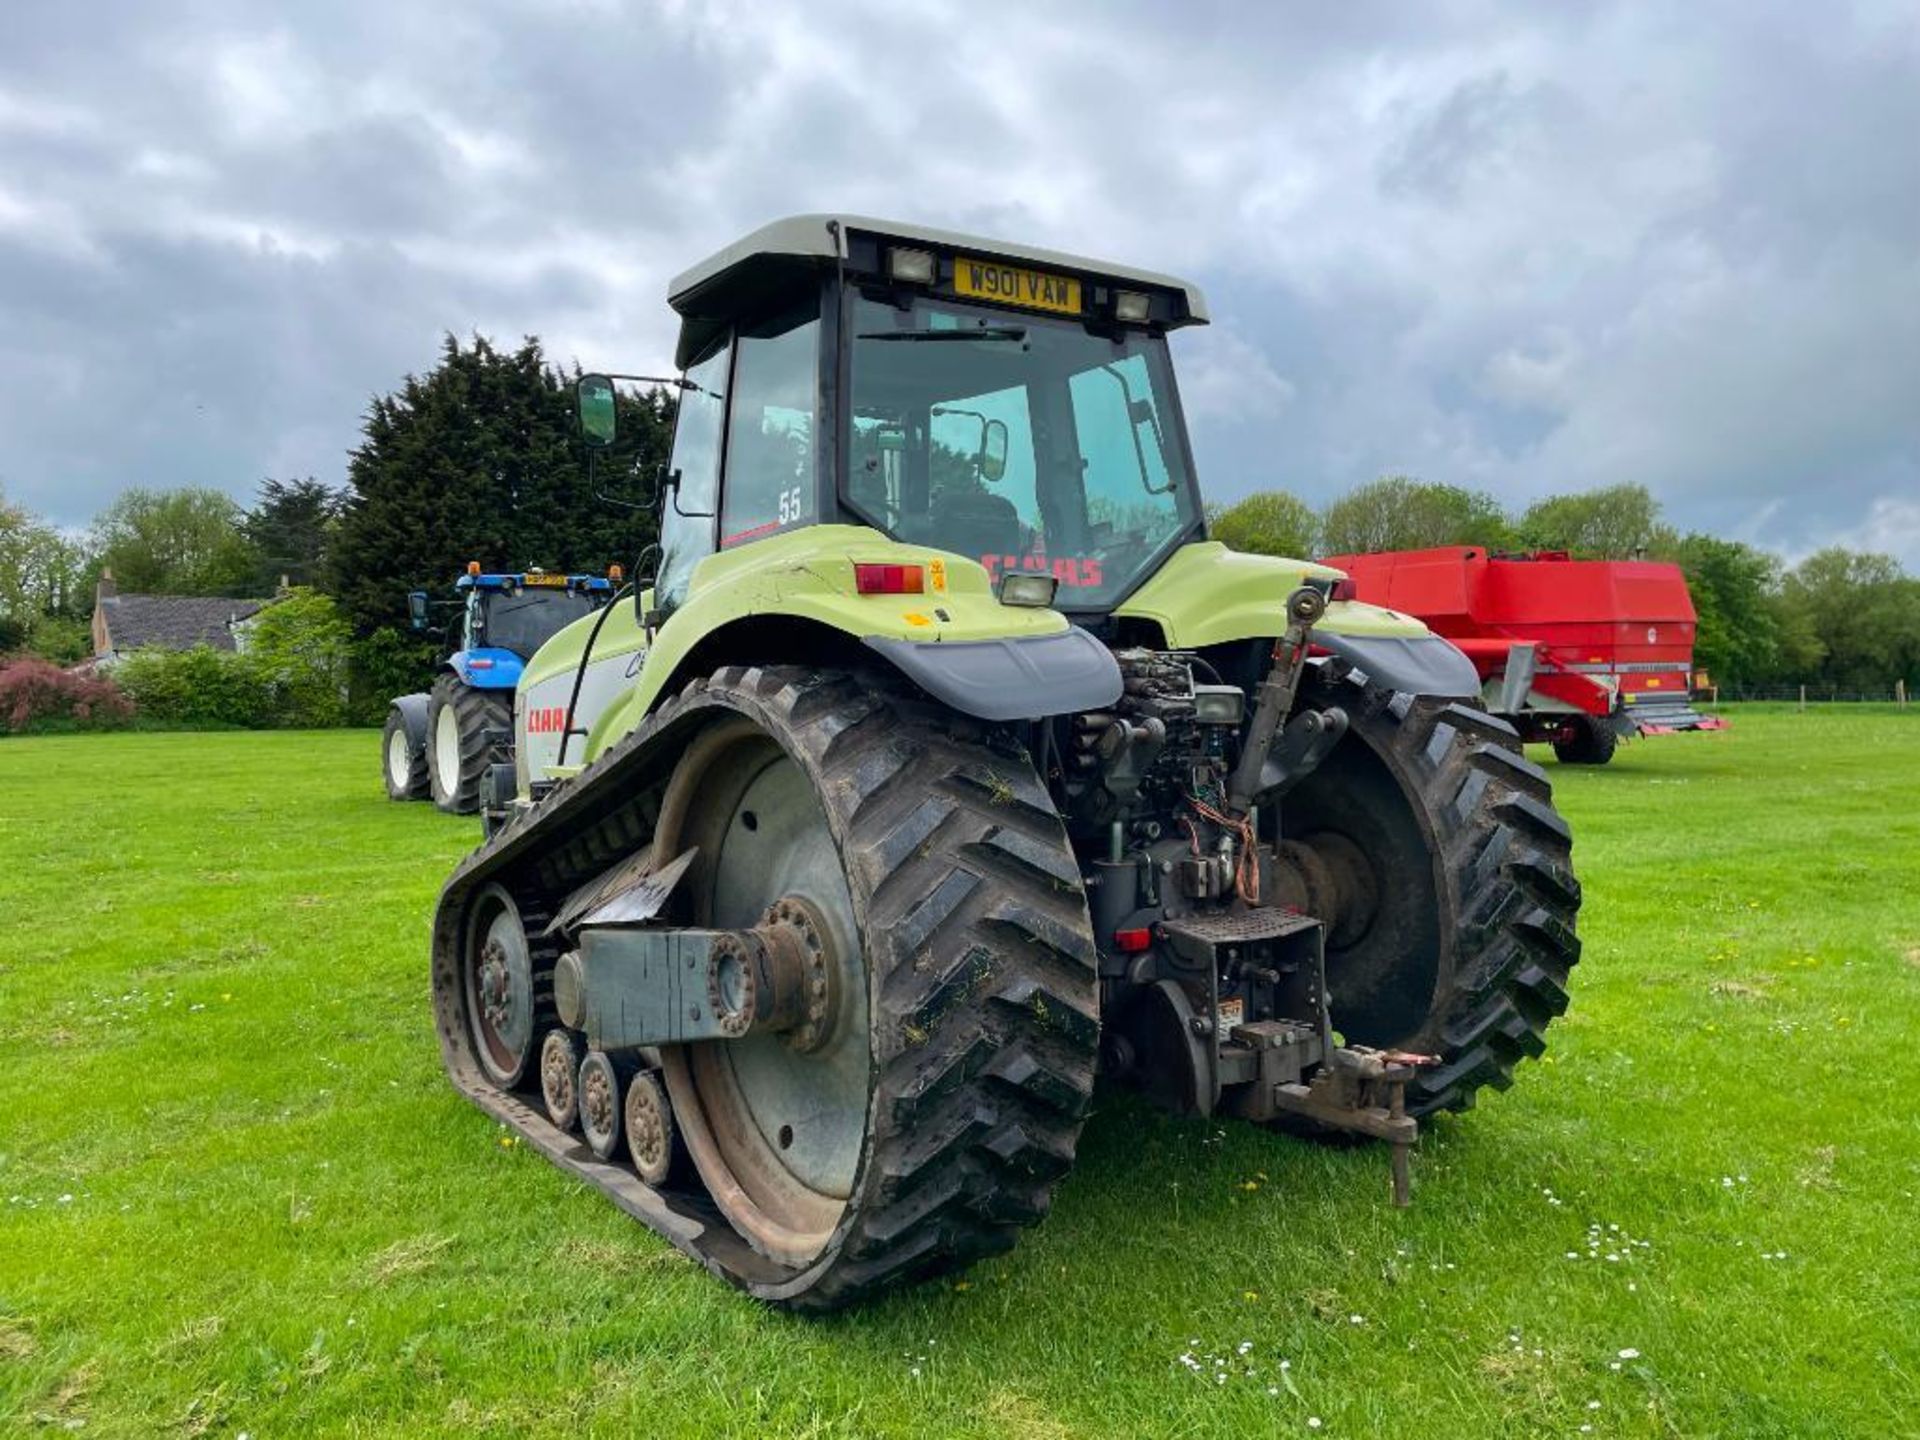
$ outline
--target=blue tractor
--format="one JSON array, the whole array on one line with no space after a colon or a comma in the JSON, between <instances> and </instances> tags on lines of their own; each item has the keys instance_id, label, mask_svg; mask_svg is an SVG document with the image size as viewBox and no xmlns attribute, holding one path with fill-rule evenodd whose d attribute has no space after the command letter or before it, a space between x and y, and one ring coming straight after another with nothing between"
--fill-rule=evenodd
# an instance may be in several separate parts
<instances>
[{"instance_id":1,"label":"blue tractor","mask_svg":"<svg viewBox=\"0 0 1920 1440\"><path fill-rule=\"evenodd\" d=\"M459 608L459 647L444 660L430 692L399 696L392 702L383 735L384 776L389 797L397 801L429 798L448 814L477 811L482 778L491 764L510 759L513 696L526 659L561 628L608 603L621 577L617 566L605 577L541 572L485 573L472 561L450 601L433 602L424 590L408 593L411 627L425 632L434 607Z\"/></svg>"}]
</instances>

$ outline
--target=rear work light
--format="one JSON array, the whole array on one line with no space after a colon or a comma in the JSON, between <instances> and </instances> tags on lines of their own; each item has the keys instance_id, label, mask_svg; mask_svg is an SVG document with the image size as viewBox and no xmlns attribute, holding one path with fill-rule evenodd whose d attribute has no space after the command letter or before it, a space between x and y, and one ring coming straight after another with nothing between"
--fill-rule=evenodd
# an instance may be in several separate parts
<instances>
[{"instance_id":1,"label":"rear work light","mask_svg":"<svg viewBox=\"0 0 1920 1440\"><path fill-rule=\"evenodd\" d=\"M925 591L925 570L920 565L855 563L856 591L862 595L885 594L919 594Z\"/></svg>"},{"instance_id":2,"label":"rear work light","mask_svg":"<svg viewBox=\"0 0 1920 1440\"><path fill-rule=\"evenodd\" d=\"M896 282L915 284L932 284L935 277L935 257L931 251L905 248L892 248L889 253L889 277Z\"/></svg>"},{"instance_id":3,"label":"rear work light","mask_svg":"<svg viewBox=\"0 0 1920 1440\"><path fill-rule=\"evenodd\" d=\"M1150 316L1150 301L1148 295L1138 292L1120 291L1115 294L1115 317L1123 323L1145 324Z\"/></svg>"},{"instance_id":4,"label":"rear work light","mask_svg":"<svg viewBox=\"0 0 1920 1440\"><path fill-rule=\"evenodd\" d=\"M1009 571L1001 575L998 587L998 600L1004 605L1034 608L1045 608L1053 605L1059 581L1051 574Z\"/></svg>"}]
</instances>

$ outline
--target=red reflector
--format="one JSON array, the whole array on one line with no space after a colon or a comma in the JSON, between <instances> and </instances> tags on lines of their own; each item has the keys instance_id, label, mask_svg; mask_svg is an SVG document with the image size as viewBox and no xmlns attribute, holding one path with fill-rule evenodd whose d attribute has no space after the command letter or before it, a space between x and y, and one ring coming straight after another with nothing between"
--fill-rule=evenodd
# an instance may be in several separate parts
<instances>
[{"instance_id":1,"label":"red reflector","mask_svg":"<svg viewBox=\"0 0 1920 1440\"><path fill-rule=\"evenodd\" d=\"M1152 943L1151 931L1147 928L1124 928L1114 931L1114 940L1117 948L1123 952L1132 953L1146 950Z\"/></svg>"},{"instance_id":2,"label":"red reflector","mask_svg":"<svg viewBox=\"0 0 1920 1440\"><path fill-rule=\"evenodd\" d=\"M1330 599L1340 601L1352 601L1358 598L1357 582L1350 578L1345 578L1333 583L1330 593Z\"/></svg>"},{"instance_id":3,"label":"red reflector","mask_svg":"<svg viewBox=\"0 0 1920 1440\"><path fill-rule=\"evenodd\" d=\"M469 668L476 670L486 670L494 667L495 662L489 658L475 658L468 661Z\"/></svg>"},{"instance_id":4,"label":"red reflector","mask_svg":"<svg viewBox=\"0 0 1920 1440\"><path fill-rule=\"evenodd\" d=\"M923 594L925 587L925 575L923 567L916 565L892 564L855 564L856 591L861 594Z\"/></svg>"}]
</instances>

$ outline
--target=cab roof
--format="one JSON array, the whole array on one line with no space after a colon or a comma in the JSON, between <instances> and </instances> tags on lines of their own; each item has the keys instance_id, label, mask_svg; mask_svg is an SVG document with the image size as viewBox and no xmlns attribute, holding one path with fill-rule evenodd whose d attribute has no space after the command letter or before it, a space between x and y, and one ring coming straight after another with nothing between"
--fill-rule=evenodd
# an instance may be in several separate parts
<instances>
[{"instance_id":1,"label":"cab roof","mask_svg":"<svg viewBox=\"0 0 1920 1440\"><path fill-rule=\"evenodd\" d=\"M611 581L608 577L584 574L566 574L533 571L529 572L492 572L460 575L455 582L455 589L479 588L487 590L504 589L508 587L557 590L572 589L599 591L613 589ZM535 577L529 585L529 576Z\"/></svg>"},{"instance_id":2,"label":"cab roof","mask_svg":"<svg viewBox=\"0 0 1920 1440\"><path fill-rule=\"evenodd\" d=\"M952 253L961 252L1076 273L1082 276L1176 293L1184 298L1184 314L1176 324L1208 323L1205 297L1196 284L1171 276L1075 255L936 228L857 215L820 213L793 216L769 222L675 277L669 284L669 303L687 319L728 319L742 300L741 292L761 289L754 272L772 272L768 280L797 269L813 269L848 258L854 235Z\"/></svg>"}]
</instances>

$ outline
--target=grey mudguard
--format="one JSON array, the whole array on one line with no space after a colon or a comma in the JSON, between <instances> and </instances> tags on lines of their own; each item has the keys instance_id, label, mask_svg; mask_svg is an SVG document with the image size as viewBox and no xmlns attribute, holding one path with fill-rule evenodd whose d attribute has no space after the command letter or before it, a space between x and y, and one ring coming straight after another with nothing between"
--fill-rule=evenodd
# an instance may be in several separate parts
<instances>
[{"instance_id":1,"label":"grey mudguard","mask_svg":"<svg viewBox=\"0 0 1920 1440\"><path fill-rule=\"evenodd\" d=\"M427 724L429 705L429 696L426 692L395 697L390 707L400 713L406 735L410 743L418 747L424 747L427 736Z\"/></svg>"},{"instance_id":2,"label":"grey mudguard","mask_svg":"<svg viewBox=\"0 0 1920 1440\"><path fill-rule=\"evenodd\" d=\"M867 637L864 641L927 693L966 714L992 721L1007 721L1095 710L1115 703L1122 691L1122 676L1111 652L1084 630L1071 628L1059 634L1041 637L964 642L920 643L887 637Z\"/></svg>"},{"instance_id":3,"label":"grey mudguard","mask_svg":"<svg viewBox=\"0 0 1920 1440\"><path fill-rule=\"evenodd\" d=\"M1414 694L1460 698L1479 697L1481 686L1474 664L1458 649L1440 636L1351 636L1316 630L1312 642L1364 672L1377 683Z\"/></svg>"}]
</instances>

